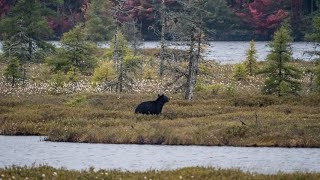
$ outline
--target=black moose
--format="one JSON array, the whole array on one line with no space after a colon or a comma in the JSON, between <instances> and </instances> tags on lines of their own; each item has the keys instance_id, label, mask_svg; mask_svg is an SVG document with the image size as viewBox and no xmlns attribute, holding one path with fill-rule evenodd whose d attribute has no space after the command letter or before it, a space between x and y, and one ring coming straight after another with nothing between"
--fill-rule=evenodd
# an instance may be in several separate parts
<instances>
[{"instance_id":1,"label":"black moose","mask_svg":"<svg viewBox=\"0 0 320 180\"><path fill-rule=\"evenodd\" d=\"M162 94L163 95L158 95L158 98L154 101L148 101L140 103L135 110L135 113L147 114L156 115L160 114L165 103L169 102L169 98L166 96Z\"/></svg>"}]
</instances>

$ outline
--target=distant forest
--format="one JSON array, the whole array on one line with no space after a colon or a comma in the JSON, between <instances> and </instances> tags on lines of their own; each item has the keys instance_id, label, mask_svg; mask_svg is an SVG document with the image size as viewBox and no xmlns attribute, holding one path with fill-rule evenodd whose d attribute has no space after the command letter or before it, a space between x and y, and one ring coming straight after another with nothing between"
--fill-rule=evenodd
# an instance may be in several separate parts
<instances>
[{"instance_id":1,"label":"distant forest","mask_svg":"<svg viewBox=\"0 0 320 180\"><path fill-rule=\"evenodd\" d=\"M160 16L164 11L168 14L182 12L185 10L179 5L184 2L180 0L28 0L31 2L38 2L41 6L41 13L38 14L45 18L51 31L46 37L47 40L60 40L62 34L68 31L80 23L83 23L88 29L92 35L92 40L99 41L103 41L110 40L117 24L130 24L133 26L128 26L128 31L138 31L142 40L159 40L161 29L161 25ZM270 40L275 30L279 27L282 22L287 21L291 25L292 35L296 41L304 40L304 35L310 31L313 17L317 15L320 7L320 0L207 0L210 5L207 10L210 14L205 20L205 25L208 30L207 39L212 40ZM0 0L0 22L8 16L15 16L11 10L20 0ZM179 16L174 17L169 15L167 23L179 21ZM168 40L172 37L167 33ZM0 27L0 31L6 27Z\"/></svg>"}]
</instances>

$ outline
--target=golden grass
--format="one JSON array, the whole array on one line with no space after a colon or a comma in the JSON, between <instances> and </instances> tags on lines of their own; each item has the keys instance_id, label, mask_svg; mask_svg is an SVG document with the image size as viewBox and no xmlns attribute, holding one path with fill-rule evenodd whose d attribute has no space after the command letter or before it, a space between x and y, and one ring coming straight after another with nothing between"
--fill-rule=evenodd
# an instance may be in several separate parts
<instances>
[{"instance_id":1,"label":"golden grass","mask_svg":"<svg viewBox=\"0 0 320 180\"><path fill-rule=\"evenodd\" d=\"M0 134L7 135L43 135L48 136L48 140L57 141L104 143L127 143L150 144L213 145L248 146L314 147L320 147L320 96L310 92L308 74L304 73L302 81L303 89L300 97L279 97L261 95L260 91L265 77L260 75L249 77L241 81L233 81L233 65L221 65L208 60L201 64L199 77L194 99L190 102L182 99L183 95L178 93L174 93L170 90L165 91L167 95L172 97L171 101L165 105L161 116L151 116L134 114L135 106L143 101L155 99L157 93L162 87L170 78L156 79L146 83L142 80L135 90L127 94L105 93L94 90L88 83L80 84L77 90L66 90L69 94L52 94L52 89L44 83L46 77L39 72L44 69L43 65L31 65L27 72L36 80L28 85L14 88L7 87L0 77ZM296 61L296 65L304 70L311 67L312 63ZM150 55L157 53L156 50L149 50ZM0 71L3 71L3 65L0 65ZM91 79L85 76L80 79ZM259 63L260 68L265 63Z\"/></svg>"},{"instance_id":2,"label":"golden grass","mask_svg":"<svg viewBox=\"0 0 320 180\"><path fill-rule=\"evenodd\" d=\"M164 106L162 115L158 116L134 114L134 107L142 101L154 99L157 95L125 94L80 94L53 96L4 97L0 99L0 133L6 135L48 135L48 140L57 141L102 143L120 143L184 145L219 145L242 146L271 146L294 147L320 147L320 113L320 96L309 96L289 98L278 98L271 96L240 96L236 97L216 96L208 96L196 95L194 100L190 102L183 100L179 94L173 96L170 102Z\"/></svg>"},{"instance_id":3,"label":"golden grass","mask_svg":"<svg viewBox=\"0 0 320 180\"><path fill-rule=\"evenodd\" d=\"M144 172L124 172L112 170L100 170L96 171L92 168L93 169L79 171L62 169L58 169L51 167L47 166L33 167L17 167L13 166L8 168L0 168L0 178L5 179L57 179L61 180L78 179L123 179L138 180L145 179L149 180L166 179L170 180L185 179L230 179L262 180L266 179L283 180L315 180L320 178L320 173L298 173L300 172L290 174L280 173L273 175L268 175L248 173L243 172L239 170L226 170L210 168L202 168L198 167L188 168L184 168L176 170L164 171L159 171L151 170Z\"/></svg>"}]
</instances>

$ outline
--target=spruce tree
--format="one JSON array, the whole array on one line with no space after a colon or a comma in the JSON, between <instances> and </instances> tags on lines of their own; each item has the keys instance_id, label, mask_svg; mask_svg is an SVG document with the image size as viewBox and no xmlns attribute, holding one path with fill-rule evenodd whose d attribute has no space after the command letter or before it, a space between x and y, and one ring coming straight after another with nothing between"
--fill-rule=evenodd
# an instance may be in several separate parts
<instances>
[{"instance_id":1,"label":"spruce tree","mask_svg":"<svg viewBox=\"0 0 320 180\"><path fill-rule=\"evenodd\" d=\"M253 40L251 41L250 42L250 46L248 50L247 50L245 63L246 69L249 75L250 76L254 75L256 73L257 69L257 63L256 54L257 52L255 48L255 44Z\"/></svg>"},{"instance_id":2,"label":"spruce tree","mask_svg":"<svg viewBox=\"0 0 320 180\"><path fill-rule=\"evenodd\" d=\"M20 52L20 54L26 55L18 57L20 62L23 63L37 60L38 54L36 53L42 50L46 50L51 49L49 44L43 40L50 35L51 31L45 18L44 13L39 0L19 0L15 5L8 13L8 14L5 18L1 20L0 27L0 31L1 35L5 41L10 41L15 37L20 38L21 35L23 35L23 39L20 39L19 45L26 47L25 52Z\"/></svg>"},{"instance_id":3,"label":"spruce tree","mask_svg":"<svg viewBox=\"0 0 320 180\"><path fill-rule=\"evenodd\" d=\"M274 37L272 42L270 43L271 51L267 58L267 63L266 68L262 71L267 77L264 88L263 87L263 92L267 94L274 94L278 96L281 96L289 94L297 94L300 89L300 84L298 81L301 75L300 71L291 65L290 63L292 60L292 54L290 44L292 42L292 38L290 35L290 31L288 25L284 24L274 33Z\"/></svg>"},{"instance_id":4,"label":"spruce tree","mask_svg":"<svg viewBox=\"0 0 320 180\"><path fill-rule=\"evenodd\" d=\"M314 61L314 65L312 69L311 67L311 72L316 76L315 81L316 86L318 91L320 91L320 51L317 51L316 49L318 49L320 41L320 15L314 17L313 22L312 32L306 35L305 39L308 41L314 42L315 44L315 50L316 51L306 52L309 53L316 57Z\"/></svg>"},{"instance_id":5,"label":"spruce tree","mask_svg":"<svg viewBox=\"0 0 320 180\"><path fill-rule=\"evenodd\" d=\"M62 48L58 50L56 54L46 59L46 63L51 67L53 71L57 73L57 72L62 71L66 73L71 70L78 70L83 73L91 73L96 63L96 58L94 57L94 53L96 49L96 44L92 43L87 40L87 32L83 25L81 23L68 32L64 33L61 42L61 46Z\"/></svg>"},{"instance_id":6,"label":"spruce tree","mask_svg":"<svg viewBox=\"0 0 320 180\"><path fill-rule=\"evenodd\" d=\"M17 79L21 78L22 77L21 68L19 61L15 56L14 58L10 59L10 61L5 70L4 75L8 81L11 81L11 86L14 87L17 81Z\"/></svg>"},{"instance_id":7,"label":"spruce tree","mask_svg":"<svg viewBox=\"0 0 320 180\"><path fill-rule=\"evenodd\" d=\"M86 20L85 23L85 27L87 28L89 36L88 37L89 40L98 42L99 41L103 41L110 40L112 37L112 31L114 30L115 26L111 14L108 9L110 9L112 4L111 1L99 0L91 0L89 6L87 15L85 16Z\"/></svg>"}]
</instances>

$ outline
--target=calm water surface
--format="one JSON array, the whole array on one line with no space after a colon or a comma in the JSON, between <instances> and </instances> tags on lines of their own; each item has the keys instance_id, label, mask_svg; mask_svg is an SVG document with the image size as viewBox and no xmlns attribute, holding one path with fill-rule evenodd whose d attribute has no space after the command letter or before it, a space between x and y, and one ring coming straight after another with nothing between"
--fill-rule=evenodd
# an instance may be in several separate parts
<instances>
[{"instance_id":1,"label":"calm water surface","mask_svg":"<svg viewBox=\"0 0 320 180\"><path fill-rule=\"evenodd\" d=\"M44 164L59 168L64 167L68 169L74 169L78 170L93 167L96 169L116 169L132 171L143 171L152 169L159 170L167 170L193 166L225 168L237 168L246 171L269 174L275 173L279 171L286 172L302 171L315 172L320 172L320 149L312 148L259 148L237 147L214 147L192 146L168 146L146 145L123 145L101 144L63 143L48 142L42 141L43 137L33 136L0 136L0 167L15 165L21 165Z\"/></svg>"},{"instance_id":2,"label":"calm water surface","mask_svg":"<svg viewBox=\"0 0 320 180\"><path fill-rule=\"evenodd\" d=\"M249 47L249 42L241 41L211 41L207 47L203 57L207 60L214 60L222 64L231 63L238 63L246 59L246 52ZM313 43L303 42L294 42L291 47L292 47L293 58L305 60L307 61L315 58L304 52L311 51L315 50ZM261 61L265 60L271 49L268 46L268 42L255 42L255 46L257 51L257 60ZM160 42L144 42L139 48L160 48ZM174 48L182 49L186 49L188 47L175 42L168 46ZM98 45L103 48L109 47L107 43L102 43ZM60 46L60 43L55 41L51 41L51 43L58 47ZM1 51L1 41L0 43L0 53ZM316 49L320 51L320 48Z\"/></svg>"}]
</instances>

